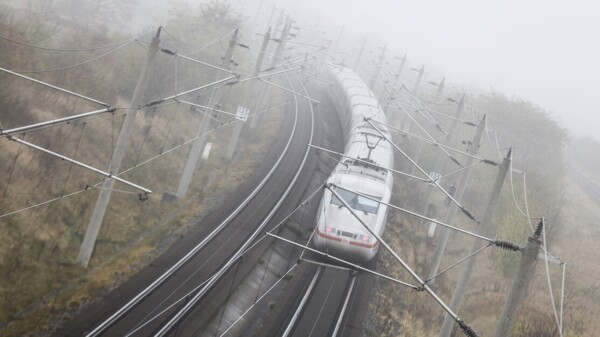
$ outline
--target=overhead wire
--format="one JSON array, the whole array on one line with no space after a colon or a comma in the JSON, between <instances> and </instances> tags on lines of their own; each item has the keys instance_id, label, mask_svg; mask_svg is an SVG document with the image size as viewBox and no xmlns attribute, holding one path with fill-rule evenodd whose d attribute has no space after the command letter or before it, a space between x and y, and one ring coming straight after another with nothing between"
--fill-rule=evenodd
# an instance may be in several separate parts
<instances>
[{"instance_id":1,"label":"overhead wire","mask_svg":"<svg viewBox=\"0 0 600 337\"><path fill-rule=\"evenodd\" d=\"M428 138L436 144L440 144L439 143L430 133L426 131L422 125L418 122L416 120L402 105L397 102L396 103L412 121L427 137ZM462 166L462 165L458 159L457 159L449 153L448 153L444 147L440 146L439 147L444 154L450 158L454 163L460 166Z\"/></svg>"},{"instance_id":2,"label":"overhead wire","mask_svg":"<svg viewBox=\"0 0 600 337\"><path fill-rule=\"evenodd\" d=\"M198 53L203 50L214 44L219 42L225 38L231 35L236 31L234 30L231 31L222 35L207 43L202 46L197 50L193 52L188 54L187 56L190 57L195 54Z\"/></svg>"},{"instance_id":3,"label":"overhead wire","mask_svg":"<svg viewBox=\"0 0 600 337\"><path fill-rule=\"evenodd\" d=\"M120 172L116 176L120 176L124 174L162 157L163 156L180 148L192 142L196 139L208 133L210 133L216 130L238 121L238 119L225 123L207 131L207 132L188 140L165 151L138 164L137 166L129 168ZM72 196L82 193L93 187L95 188L103 183L102 181L92 185L86 185L86 187L80 190L67 194L62 197L53 198L39 203L35 204L3 214L0 214L0 218L16 214L36 208ZM251 115L252 116L258 115L282 106L283 105L277 105ZM288 102L283 104L288 104Z\"/></svg>"},{"instance_id":4,"label":"overhead wire","mask_svg":"<svg viewBox=\"0 0 600 337\"><path fill-rule=\"evenodd\" d=\"M543 243L541 247L545 257L543 260L545 261L545 269L548 287L549 294L556 324L559 331L560 336L562 337L562 329L563 331L562 319L564 291L564 275L566 264L559 259L556 260L561 261L561 265L563 269L563 276L561 286L561 292L560 309L561 315L560 320L556 310L556 304L553 293L553 289L550 275L548 257L555 257L548 253L547 247L546 234L546 225L544 221L542 228L542 233ZM533 227L531 220L535 217L531 217L529 211L527 194L525 173L523 174L524 197L525 215L531 227Z\"/></svg>"},{"instance_id":5,"label":"overhead wire","mask_svg":"<svg viewBox=\"0 0 600 337\"><path fill-rule=\"evenodd\" d=\"M478 164L486 162L483 160L478 160L480 161L475 161L472 163L468 165L462 167L454 171L452 171L441 176L438 180L440 180L452 175L459 173L464 170L468 169Z\"/></svg>"},{"instance_id":6,"label":"overhead wire","mask_svg":"<svg viewBox=\"0 0 600 337\"><path fill-rule=\"evenodd\" d=\"M549 290L549 293L555 321L560 337L563 337L563 328L557 312L555 298L554 300L553 289L550 274L549 268L549 264L547 255L545 259L544 259L548 286ZM546 238L546 228L545 223L542 230L542 235L543 241L544 253L546 250L547 243ZM562 311L562 307L560 310ZM562 298L561 301L562 304Z\"/></svg>"},{"instance_id":7,"label":"overhead wire","mask_svg":"<svg viewBox=\"0 0 600 337\"><path fill-rule=\"evenodd\" d=\"M388 124L374 120L372 120L378 124L383 125L392 130L399 133L413 137L417 139L433 145L442 148L461 154L468 157L474 158L492 165L498 165L498 163L494 161L475 155L469 154L469 153L452 147L441 143L436 140L427 139L427 138L408 131L403 130L392 126Z\"/></svg>"},{"instance_id":8,"label":"overhead wire","mask_svg":"<svg viewBox=\"0 0 600 337\"><path fill-rule=\"evenodd\" d=\"M137 166L137 164L139 161L140 157L145 145L151 130L153 126L153 123L157 114L157 107L153 107L152 112L152 116L150 119L149 125L146 126L146 130L145 130L143 139L140 146L135 160L133 166Z\"/></svg>"},{"instance_id":9,"label":"overhead wire","mask_svg":"<svg viewBox=\"0 0 600 337\"><path fill-rule=\"evenodd\" d=\"M74 151L71 157L72 158L76 161L76 156L83 136L86 124L84 121L81 127L81 131L77 141L76 144ZM61 197L64 196L65 190L70 177L71 172L74 165L73 163L70 163L69 167L63 186L61 193Z\"/></svg>"},{"instance_id":10,"label":"overhead wire","mask_svg":"<svg viewBox=\"0 0 600 337\"><path fill-rule=\"evenodd\" d=\"M423 109L429 112L435 113L448 119L457 121L462 123L463 124L472 125L476 125L475 123L464 120L441 112L431 108L414 104L407 101L403 97L403 101L402 103L407 106L417 109ZM401 93L401 90L397 89L395 89L396 94L397 93Z\"/></svg>"},{"instance_id":11,"label":"overhead wire","mask_svg":"<svg viewBox=\"0 0 600 337\"><path fill-rule=\"evenodd\" d=\"M132 38L129 38L118 42L100 46L87 48L55 48L38 46L20 41L15 40L8 37L0 34L0 39L1 39L20 45L36 49L48 51L65 52L76 52L93 51L112 47L121 45L126 43L131 42L145 35L151 31L147 31Z\"/></svg>"},{"instance_id":12,"label":"overhead wire","mask_svg":"<svg viewBox=\"0 0 600 337\"><path fill-rule=\"evenodd\" d=\"M16 70L16 72L29 74L36 73L40 73L51 72L69 69L90 63L111 54L117 51L133 42L134 41L130 41L120 45L113 49L93 58L74 64L66 66L54 68L46 69L22 70Z\"/></svg>"},{"instance_id":13,"label":"overhead wire","mask_svg":"<svg viewBox=\"0 0 600 337\"><path fill-rule=\"evenodd\" d=\"M514 200L518 210L524 215L528 217L528 220L532 218L528 215L529 212L527 208L527 199L525 196L525 206L527 213L526 215L526 212L525 214L516 201L516 197L514 191L512 172L512 162L511 165L511 169L510 167L511 174L510 178L511 182L511 189L513 197L513 201ZM99 58L107 55L117 50L123 46L119 46L119 47L109 52L91 60L86 61L79 64L73 65L71 66L54 69L37 71L32 71L28 73L35 72L39 72L52 71L66 69L80 65L90 62L91 62ZM551 296L553 304L554 312L557 323L558 326L561 331L561 335L562 337L562 306L561 309L561 319L559 320L558 321L558 317L554 303L554 299L552 295L552 291L550 291ZM12 169L13 171L20 151L21 145L20 143L19 150L17 153L17 157L15 159L11 172L11 178L12 176ZM544 240L544 251L545 249L546 244L545 231L545 226L544 228L543 236ZM551 284L549 276L549 272L547 271L549 286L551 290ZM95 50L104 48L108 48L110 46L102 46L104 47L99 47L92 49ZM492 143L488 132L487 134L488 138L488 142L492 145ZM6 189L4 193L3 199L0 203L0 208L4 200L4 196L6 195ZM84 50L59 50L62 51L86 51ZM77 149L79 145L79 141L76 147L75 152L76 154L77 150ZM166 32L168 35L175 39L169 32ZM548 270L548 262L546 258L546 267ZM63 193L62 193L60 198L59 199L63 197L64 191L64 187L63 189ZM5 215L0 215L0 217L6 216L8 214L3 214ZM177 83L175 83L176 92L177 90ZM497 137L497 133L496 136L496 143L498 143ZM524 189L526 189L525 183L524 181ZM564 268L563 270L563 280L564 278ZM525 175L524 174L523 178L525 182ZM66 195L74 195L74 193L73 193ZM179 102L175 102L178 104L178 108L179 106ZM85 123L84 121L83 127L85 127ZM499 150L499 146L495 149ZM72 165L71 165L69 172L69 174L72 166ZM119 108L122 109L129 109L127 108ZM486 131L488 131L487 128L487 124L486 127ZM81 134L83 134L83 129L82 127L82 132ZM232 33L230 33L225 35L224 36L228 35ZM4 38L1 35L0 38ZM177 66L177 60L176 62L176 68ZM128 170L125 171L121 173L124 173ZM170 149L167 153L171 151ZM34 46L29 46L32 47L36 47ZM81 135L80 134L80 139L81 139ZM114 116L113 114L113 118L114 120ZM563 285L564 287L564 283L563 281ZM434 142L436 142L435 139ZM221 39L223 38L222 36ZM114 127L114 122L113 125ZM143 147L143 142L142 145ZM139 155L138 158L139 160ZM145 163L148 161L144 162ZM218 333L218 328L217 331Z\"/></svg>"},{"instance_id":14,"label":"overhead wire","mask_svg":"<svg viewBox=\"0 0 600 337\"><path fill-rule=\"evenodd\" d=\"M442 274L452 269L467 260L477 255L487 248L493 245L493 243L489 242L488 244L480 248L474 252L469 254L455 263L444 269L440 271L434 275L423 281L426 283L428 283Z\"/></svg>"},{"instance_id":15,"label":"overhead wire","mask_svg":"<svg viewBox=\"0 0 600 337\"><path fill-rule=\"evenodd\" d=\"M0 218L28 210L48 204L55 201L60 200L63 198L71 196L87 191L89 187L93 187L99 184L96 184L93 186L87 186L84 189L67 194L62 193L60 197L47 200L43 202L39 203L23 208L10 212L0 215ZM111 143L113 143L110 147L114 150L114 114L112 114L113 121L112 126L113 124L113 129L111 139ZM116 48L111 51L100 56L101 57L106 55L117 50L125 45L129 44L132 40L128 42L125 42L117 48ZM214 40L213 42L206 45L203 48L211 44L220 40L226 36L232 33L228 33L219 38ZM155 104L155 106L162 105L177 103L179 102L166 102L160 103ZM139 107L120 107L116 109L139 109ZM172 149L162 153L159 156L163 155L169 152L174 149ZM85 63L90 62L96 58L83 62ZM149 163L149 160L147 160L141 164ZM259 114L265 111L254 114L255 115ZM12 71L5 70L8 72L12 73ZM64 69L68 67L63 67L60 69ZM126 173L124 171L119 174ZM3 197L2 203L5 201ZM5 193L6 195L7 190L6 188ZM215 130L209 130L209 132ZM19 150L21 147L19 145ZM80 63L79 65L84 63ZM53 70L59 70L58 69ZM97 102L97 101L91 100ZM14 171L14 165L13 168ZM138 39L133 39L136 40ZM75 66L77 65L72 65Z\"/></svg>"},{"instance_id":16,"label":"overhead wire","mask_svg":"<svg viewBox=\"0 0 600 337\"><path fill-rule=\"evenodd\" d=\"M233 293L236 280L239 270L241 266L244 262L246 260L242 259L239 259L235 268L235 269L231 283L226 297L225 303L223 306L217 327L216 332L215 330L214 336L216 337L220 329L227 306L231 298L232 293Z\"/></svg>"}]
</instances>

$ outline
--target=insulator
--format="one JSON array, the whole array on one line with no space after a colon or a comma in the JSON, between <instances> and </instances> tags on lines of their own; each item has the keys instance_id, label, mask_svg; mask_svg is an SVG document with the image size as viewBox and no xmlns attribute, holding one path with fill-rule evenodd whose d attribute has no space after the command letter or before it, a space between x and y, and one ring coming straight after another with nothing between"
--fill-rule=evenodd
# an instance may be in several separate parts
<instances>
[{"instance_id":1,"label":"insulator","mask_svg":"<svg viewBox=\"0 0 600 337\"><path fill-rule=\"evenodd\" d=\"M477 220L471 212L466 209L467 208L462 207L461 209L464 214L466 215L472 220L476 222L478 222Z\"/></svg>"},{"instance_id":2,"label":"insulator","mask_svg":"<svg viewBox=\"0 0 600 337\"><path fill-rule=\"evenodd\" d=\"M544 219L542 218L538 224L535 230L534 235L537 239L538 238L542 235L542 231L544 226Z\"/></svg>"},{"instance_id":3,"label":"insulator","mask_svg":"<svg viewBox=\"0 0 600 337\"><path fill-rule=\"evenodd\" d=\"M172 55L176 55L176 52L170 50L165 48L161 48L160 50L165 53Z\"/></svg>"},{"instance_id":4,"label":"insulator","mask_svg":"<svg viewBox=\"0 0 600 337\"><path fill-rule=\"evenodd\" d=\"M499 163L496 162L492 160L487 159L483 159L482 162L487 164L495 166L499 166Z\"/></svg>"},{"instance_id":5,"label":"insulator","mask_svg":"<svg viewBox=\"0 0 600 337\"><path fill-rule=\"evenodd\" d=\"M520 251L521 249L522 248L517 245L508 241L500 240L498 240L494 242L495 245L500 248L506 250L516 251Z\"/></svg>"},{"instance_id":6,"label":"insulator","mask_svg":"<svg viewBox=\"0 0 600 337\"><path fill-rule=\"evenodd\" d=\"M461 320L458 320L458 323L461 328L462 329L464 334L469 337L479 337L478 333L470 326L465 322Z\"/></svg>"},{"instance_id":7,"label":"insulator","mask_svg":"<svg viewBox=\"0 0 600 337\"><path fill-rule=\"evenodd\" d=\"M165 101L164 99L160 99L158 100L152 101L146 104L144 107L148 107L159 104Z\"/></svg>"}]
</instances>

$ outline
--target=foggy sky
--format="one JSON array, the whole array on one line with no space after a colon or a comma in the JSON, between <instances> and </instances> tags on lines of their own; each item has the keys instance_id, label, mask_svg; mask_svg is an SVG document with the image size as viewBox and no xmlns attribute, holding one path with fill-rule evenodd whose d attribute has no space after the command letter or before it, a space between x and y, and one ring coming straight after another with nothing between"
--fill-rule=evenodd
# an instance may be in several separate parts
<instances>
[{"instance_id":1,"label":"foggy sky","mask_svg":"<svg viewBox=\"0 0 600 337\"><path fill-rule=\"evenodd\" d=\"M450 81L457 83L463 82L532 101L548 111L575 135L588 135L600 140L597 130L600 124L600 1L516 0L489 1L473 0L456 1L440 0L421 1L377 0L300 0L298 7L298 15L320 15L322 20L343 24L357 35L376 34L399 53L406 53L413 62L434 66L442 71Z\"/></svg>"},{"instance_id":2,"label":"foggy sky","mask_svg":"<svg viewBox=\"0 0 600 337\"><path fill-rule=\"evenodd\" d=\"M413 66L423 64L440 70L448 81L519 97L533 102L548 111L574 136L588 135L600 142L596 128L600 127L600 27L600 1L594 0L563 1L553 0L499 0L493 1L471 0L414 0L410 1L386 0L230 0L253 19L261 1L263 16L267 16L273 4L280 8L285 7L297 21L314 23L318 21L320 26L339 27L344 25L349 33L359 37L369 33L369 38L388 43L389 47L399 55L406 53ZM197 0L187 0L196 3L202 2Z\"/></svg>"}]
</instances>

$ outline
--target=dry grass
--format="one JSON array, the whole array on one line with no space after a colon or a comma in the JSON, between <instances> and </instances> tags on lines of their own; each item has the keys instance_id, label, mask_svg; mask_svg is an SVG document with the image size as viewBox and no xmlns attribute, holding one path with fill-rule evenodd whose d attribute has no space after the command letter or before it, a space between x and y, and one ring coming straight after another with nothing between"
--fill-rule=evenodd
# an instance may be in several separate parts
<instances>
[{"instance_id":1,"label":"dry grass","mask_svg":"<svg viewBox=\"0 0 600 337\"><path fill-rule=\"evenodd\" d=\"M193 219L212 210L244 181L260 163L273 139L281 128L282 112L275 110L263 117L265 124L261 132L240 142L238 146L239 151L233 161L220 157L227 145L231 128L222 129L211 135L208 141L214 142L211 156L195 174L189 197L185 202L166 204L160 202L161 193L174 187L179 175L167 172L180 172L180 163L188 151L161 160L151 167L142 167L125 177L137 181L154 181L153 188L155 192L148 201L141 203L132 195L114 194L88 270L83 270L74 263L85 229L86 222L98 192L87 192L77 197L65 199L59 203L14 217L5 218L7 224L1 227L13 240L6 240L0 244L0 260L3 266L12 266L13 271L4 274L0 286L1 302L0 319L6 323L0 333L4 336L33 335L53 330L56 325L75 316L80 310L123 282L153 260L195 224ZM142 159L151 156L151 149L160 146L159 140L148 139L145 152L141 152ZM37 164L24 156L18 159L30 162L28 167L33 171L38 171ZM157 121L155 126L161 136L165 136L166 128ZM196 126L190 125L188 130L182 130L177 136L183 138ZM141 139L133 137L132 148L139 148ZM18 202L28 202L24 192ZM178 142L173 138L167 148ZM14 257L16 248L20 258Z\"/></svg>"}]
</instances>

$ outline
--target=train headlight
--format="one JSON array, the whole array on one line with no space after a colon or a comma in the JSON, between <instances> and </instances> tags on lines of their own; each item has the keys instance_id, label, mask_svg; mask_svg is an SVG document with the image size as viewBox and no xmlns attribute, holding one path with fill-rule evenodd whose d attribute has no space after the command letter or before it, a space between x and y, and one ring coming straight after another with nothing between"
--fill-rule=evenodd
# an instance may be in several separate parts
<instances>
[{"instance_id":1,"label":"train headlight","mask_svg":"<svg viewBox=\"0 0 600 337\"><path fill-rule=\"evenodd\" d=\"M370 238L370 236L365 235L361 235L360 237L362 241L367 242L369 242Z\"/></svg>"},{"instance_id":2,"label":"train headlight","mask_svg":"<svg viewBox=\"0 0 600 337\"><path fill-rule=\"evenodd\" d=\"M326 226L325 231L327 233L332 233L334 232L334 228L332 227Z\"/></svg>"}]
</instances>

